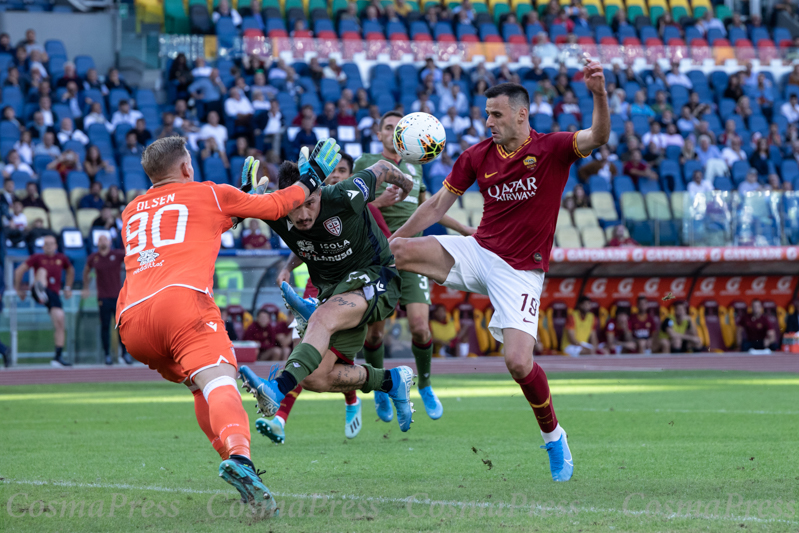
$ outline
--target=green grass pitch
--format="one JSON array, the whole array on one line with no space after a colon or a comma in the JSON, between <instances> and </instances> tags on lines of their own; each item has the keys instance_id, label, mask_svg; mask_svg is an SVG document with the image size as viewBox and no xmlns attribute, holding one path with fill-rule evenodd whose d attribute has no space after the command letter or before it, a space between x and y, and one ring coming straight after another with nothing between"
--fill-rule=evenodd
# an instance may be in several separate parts
<instances>
[{"instance_id":1,"label":"green grass pitch","mask_svg":"<svg viewBox=\"0 0 799 533\"><path fill-rule=\"evenodd\" d=\"M4 387L0 396L0 531L173 531L177 532L228 531L615 531L799 531L799 376L729 372L677 372L554 374L549 375L557 415L568 435L575 462L575 475L569 483L552 483L534 414L508 375L434 376L433 384L446 408L442 420L430 421L417 395L415 424L403 435L395 423L377 422L371 395L364 400L364 428L354 441L343 438L344 411L342 395L302 394L287 424L287 444L276 446L254 432L254 400L244 397L253 432L253 459L281 507L281 517L267 521L253 520L239 504L236 492L217 477L218 458L195 422L191 395L182 387L164 382Z\"/></svg>"}]
</instances>

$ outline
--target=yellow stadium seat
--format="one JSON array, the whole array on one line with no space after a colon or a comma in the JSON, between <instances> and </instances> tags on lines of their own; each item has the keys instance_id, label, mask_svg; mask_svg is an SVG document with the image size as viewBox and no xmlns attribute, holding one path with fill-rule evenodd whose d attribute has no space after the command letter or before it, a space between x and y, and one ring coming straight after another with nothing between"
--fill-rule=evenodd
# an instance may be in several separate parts
<instances>
[{"instance_id":1,"label":"yellow stadium seat","mask_svg":"<svg viewBox=\"0 0 799 533\"><path fill-rule=\"evenodd\" d=\"M621 9L625 9L624 2L621 0L605 0L604 4L606 8L609 6L613 5L617 6Z\"/></svg>"},{"instance_id":2,"label":"yellow stadium seat","mask_svg":"<svg viewBox=\"0 0 799 533\"><path fill-rule=\"evenodd\" d=\"M76 225L72 212L68 209L54 209L50 211L51 228L55 233L60 233L62 229L69 227L75 227Z\"/></svg>"},{"instance_id":3,"label":"yellow stadium seat","mask_svg":"<svg viewBox=\"0 0 799 533\"><path fill-rule=\"evenodd\" d=\"M674 219L681 220L684 215L684 203L686 198L687 193L683 191L676 192L675 190L671 195L670 203Z\"/></svg>"},{"instance_id":4,"label":"yellow stadium seat","mask_svg":"<svg viewBox=\"0 0 799 533\"><path fill-rule=\"evenodd\" d=\"M574 226L580 229L588 227L599 227L599 222L597 216L592 208L576 208L573 214Z\"/></svg>"},{"instance_id":5,"label":"yellow stadium seat","mask_svg":"<svg viewBox=\"0 0 799 533\"><path fill-rule=\"evenodd\" d=\"M589 226L581 229L582 240L586 248L601 248L605 246L605 236L603 230L597 226Z\"/></svg>"},{"instance_id":6,"label":"yellow stadium seat","mask_svg":"<svg viewBox=\"0 0 799 533\"><path fill-rule=\"evenodd\" d=\"M614 221L618 220L618 215L613 197L609 192L595 192L590 195L591 204L595 214L598 219L603 220Z\"/></svg>"},{"instance_id":7,"label":"yellow stadium seat","mask_svg":"<svg viewBox=\"0 0 799 533\"><path fill-rule=\"evenodd\" d=\"M25 207L23 210L23 214L27 217L28 227L33 227L34 223L37 219L41 219L43 222L45 227L49 228L49 218L47 212L43 208L35 207Z\"/></svg>"},{"instance_id":8,"label":"yellow stadium seat","mask_svg":"<svg viewBox=\"0 0 799 533\"><path fill-rule=\"evenodd\" d=\"M81 199L88 193L88 189L76 187L70 191L69 195L71 207L76 210L78 209L78 205Z\"/></svg>"},{"instance_id":9,"label":"yellow stadium seat","mask_svg":"<svg viewBox=\"0 0 799 533\"><path fill-rule=\"evenodd\" d=\"M664 10L668 10L669 9L668 4L666 0L651 0L647 3L650 9L653 7L658 6L664 8Z\"/></svg>"},{"instance_id":10,"label":"yellow stadium seat","mask_svg":"<svg viewBox=\"0 0 799 533\"><path fill-rule=\"evenodd\" d=\"M556 226L556 230L565 227L569 227L573 226L571 215L568 210L564 208L560 208Z\"/></svg>"},{"instance_id":11,"label":"yellow stadium seat","mask_svg":"<svg viewBox=\"0 0 799 533\"><path fill-rule=\"evenodd\" d=\"M728 308L724 306L719 306L718 310L721 332L724 343L727 348L731 348L736 343L737 337L737 325L735 319L734 309L732 307Z\"/></svg>"},{"instance_id":12,"label":"yellow stadium seat","mask_svg":"<svg viewBox=\"0 0 799 533\"><path fill-rule=\"evenodd\" d=\"M469 214L468 212L462 209L455 209L453 206L447 213L448 216L461 223L467 226L471 225ZM448 234L458 235L460 234L451 229L447 228Z\"/></svg>"},{"instance_id":13,"label":"yellow stadium seat","mask_svg":"<svg viewBox=\"0 0 799 533\"><path fill-rule=\"evenodd\" d=\"M65 190L58 188L48 188L43 190L42 194L42 198L45 204L47 205L51 212L55 210L64 209L69 209L69 201Z\"/></svg>"},{"instance_id":14,"label":"yellow stadium seat","mask_svg":"<svg viewBox=\"0 0 799 533\"><path fill-rule=\"evenodd\" d=\"M649 218L653 220L672 220L671 211L669 205L669 200L665 192L653 192L646 195L646 205Z\"/></svg>"},{"instance_id":15,"label":"yellow stadium seat","mask_svg":"<svg viewBox=\"0 0 799 533\"><path fill-rule=\"evenodd\" d=\"M461 198L463 208L467 210L474 211L482 211L484 202L482 194L475 192L466 192Z\"/></svg>"},{"instance_id":16,"label":"yellow stadium seat","mask_svg":"<svg viewBox=\"0 0 799 533\"><path fill-rule=\"evenodd\" d=\"M626 192L622 194L621 201L621 206L622 216L626 219L634 221L645 221L648 219L645 207L644 198L640 192Z\"/></svg>"},{"instance_id":17,"label":"yellow stadium seat","mask_svg":"<svg viewBox=\"0 0 799 533\"><path fill-rule=\"evenodd\" d=\"M616 226L609 226L605 228L605 232L606 240L609 241L613 238L613 233ZM624 229L623 234L626 239L630 236L626 226L622 225L620 226Z\"/></svg>"},{"instance_id":18,"label":"yellow stadium seat","mask_svg":"<svg viewBox=\"0 0 799 533\"><path fill-rule=\"evenodd\" d=\"M644 12L644 14L648 15L648 8L646 3L645 0L627 0L627 7L634 6L639 6Z\"/></svg>"},{"instance_id":19,"label":"yellow stadium seat","mask_svg":"<svg viewBox=\"0 0 799 533\"><path fill-rule=\"evenodd\" d=\"M563 227L556 230L555 240L558 246L564 248L580 248L582 245L579 232L576 228L569 226L571 227Z\"/></svg>"},{"instance_id":20,"label":"yellow stadium seat","mask_svg":"<svg viewBox=\"0 0 799 533\"><path fill-rule=\"evenodd\" d=\"M100 211L97 209L89 208L77 209L77 221L78 227L83 235L88 238L94 220L100 216Z\"/></svg>"}]
</instances>

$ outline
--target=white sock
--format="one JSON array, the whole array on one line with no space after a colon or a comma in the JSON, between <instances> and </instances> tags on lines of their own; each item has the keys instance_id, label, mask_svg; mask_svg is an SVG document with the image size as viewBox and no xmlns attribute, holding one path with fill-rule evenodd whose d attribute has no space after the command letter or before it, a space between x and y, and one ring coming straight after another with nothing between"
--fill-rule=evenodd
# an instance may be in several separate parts
<instances>
[{"instance_id":1,"label":"white sock","mask_svg":"<svg viewBox=\"0 0 799 533\"><path fill-rule=\"evenodd\" d=\"M561 436L564 432L559 424L555 428L552 432L546 433L541 430L541 434L543 438L545 443L553 442L559 440Z\"/></svg>"},{"instance_id":2,"label":"white sock","mask_svg":"<svg viewBox=\"0 0 799 533\"><path fill-rule=\"evenodd\" d=\"M285 425L286 421L281 417L280 416L276 416L275 415L274 420L279 422L281 426L285 427Z\"/></svg>"}]
</instances>

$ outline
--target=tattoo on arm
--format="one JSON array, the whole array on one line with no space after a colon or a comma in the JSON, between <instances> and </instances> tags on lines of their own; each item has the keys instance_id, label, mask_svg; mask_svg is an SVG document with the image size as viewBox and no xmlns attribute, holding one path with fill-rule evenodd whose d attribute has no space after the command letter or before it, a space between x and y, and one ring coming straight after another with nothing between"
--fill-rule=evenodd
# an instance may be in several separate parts
<instances>
[{"instance_id":1,"label":"tattoo on arm","mask_svg":"<svg viewBox=\"0 0 799 533\"><path fill-rule=\"evenodd\" d=\"M369 168L376 175L377 181L375 187L378 188L385 182L395 185L403 190L408 195L411 191L414 184L413 180L400 171L397 167L385 161L380 161Z\"/></svg>"}]
</instances>

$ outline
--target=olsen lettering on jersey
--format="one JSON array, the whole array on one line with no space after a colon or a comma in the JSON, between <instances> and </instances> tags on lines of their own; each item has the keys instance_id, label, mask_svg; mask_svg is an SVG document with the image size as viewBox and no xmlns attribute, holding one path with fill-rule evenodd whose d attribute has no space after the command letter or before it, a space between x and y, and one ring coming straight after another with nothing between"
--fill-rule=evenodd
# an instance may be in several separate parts
<instances>
[{"instance_id":1,"label":"olsen lettering on jersey","mask_svg":"<svg viewBox=\"0 0 799 533\"><path fill-rule=\"evenodd\" d=\"M175 201L175 194L169 194L161 197L143 201L141 202L137 202L136 210L140 211L156 207L170 203Z\"/></svg>"}]
</instances>

